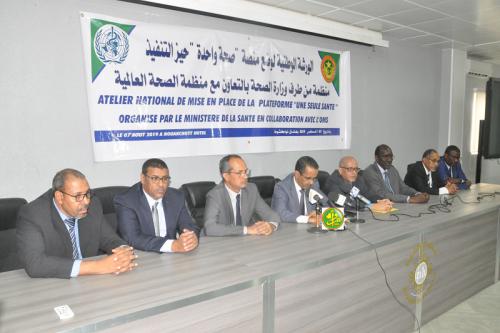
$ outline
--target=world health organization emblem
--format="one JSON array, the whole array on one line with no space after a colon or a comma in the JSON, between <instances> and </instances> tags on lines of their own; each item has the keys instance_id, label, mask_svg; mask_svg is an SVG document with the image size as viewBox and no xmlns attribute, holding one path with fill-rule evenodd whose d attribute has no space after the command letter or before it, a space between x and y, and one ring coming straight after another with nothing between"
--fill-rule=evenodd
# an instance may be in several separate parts
<instances>
[{"instance_id":1,"label":"world health organization emblem","mask_svg":"<svg viewBox=\"0 0 500 333\"><path fill-rule=\"evenodd\" d=\"M105 64L112 63L122 63L127 57L129 50L129 43L127 34L120 28L114 25L107 24L103 26L96 32L94 44L95 53L101 62Z\"/></svg>"}]
</instances>

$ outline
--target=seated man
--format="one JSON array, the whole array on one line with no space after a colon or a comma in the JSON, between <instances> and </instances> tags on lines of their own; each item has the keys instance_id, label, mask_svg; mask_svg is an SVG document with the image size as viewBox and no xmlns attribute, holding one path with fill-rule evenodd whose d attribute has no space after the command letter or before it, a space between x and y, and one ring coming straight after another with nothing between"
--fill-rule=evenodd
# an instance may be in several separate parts
<instances>
[{"instance_id":1,"label":"seated man","mask_svg":"<svg viewBox=\"0 0 500 333\"><path fill-rule=\"evenodd\" d=\"M345 210L353 211L367 207L375 211L384 212L390 211L392 207L392 202L388 199L382 199L375 202L366 203L356 199L356 195L361 195L370 201L375 201L377 197L370 192L362 176L358 174L360 170L356 159L351 156L344 156L339 162L339 167L329 177L326 183L326 187L329 191L328 197L335 202L339 195L346 197L345 203L344 204ZM353 188L357 188L357 192Z\"/></svg>"},{"instance_id":2,"label":"seated man","mask_svg":"<svg viewBox=\"0 0 500 333\"><path fill-rule=\"evenodd\" d=\"M316 219L315 206L309 200L310 188L317 192L324 198L326 204L326 195L321 192L318 181L316 179L319 167L316 161L312 157L304 156L297 160L295 167L295 171L287 176L282 181L275 185L272 200L272 209L278 213L283 222L312 223L316 223Z\"/></svg>"},{"instance_id":3,"label":"seated man","mask_svg":"<svg viewBox=\"0 0 500 333\"><path fill-rule=\"evenodd\" d=\"M451 145L446 148L444 155L440 158L438 168L438 173L440 181L445 182L450 182L457 185L458 189L463 190L467 189L471 186L471 181L467 179L462 169L460 162L460 157L461 153L459 147Z\"/></svg>"},{"instance_id":4,"label":"seated man","mask_svg":"<svg viewBox=\"0 0 500 333\"><path fill-rule=\"evenodd\" d=\"M115 232L108 224L103 216L101 203L97 198L93 198L87 180L81 172L73 169L65 169L58 172L53 179L52 188L35 200L21 208L17 220L17 242L19 258L23 264L28 275L34 277L68 278L83 275L112 273L118 274L131 270L137 266L135 262L136 256L133 251ZM100 259L88 260L82 258L97 256L100 250L111 254Z\"/></svg>"},{"instance_id":5,"label":"seated man","mask_svg":"<svg viewBox=\"0 0 500 333\"><path fill-rule=\"evenodd\" d=\"M196 248L198 244L199 229L188 212L184 195L181 191L168 187L171 178L166 163L160 159L149 159L143 163L140 181L125 192L115 196L114 201L117 217L119 232L126 241L136 248L144 251L167 252L189 252Z\"/></svg>"},{"instance_id":6,"label":"seated man","mask_svg":"<svg viewBox=\"0 0 500 333\"><path fill-rule=\"evenodd\" d=\"M278 227L280 220L279 215L270 208L261 197L255 184L248 182L248 176L250 172L242 158L237 155L227 155L220 160L219 165L220 173L223 179L220 183L207 193L204 221L205 231L208 236L247 235L270 235ZM257 215L259 219L254 218Z\"/></svg>"},{"instance_id":7,"label":"seated man","mask_svg":"<svg viewBox=\"0 0 500 333\"><path fill-rule=\"evenodd\" d=\"M363 176L369 189L373 194L376 199L388 199L393 202L404 203L426 203L429 199L429 195L426 193L420 193L414 189L404 184L396 168L392 165L393 159L393 154L391 148L384 144L383 144L376 147L375 154L375 162L367 167L364 172Z\"/></svg>"},{"instance_id":8,"label":"seated man","mask_svg":"<svg viewBox=\"0 0 500 333\"><path fill-rule=\"evenodd\" d=\"M440 182L437 172L437 169L439 161L439 155L437 151L433 149L429 149L424 152L421 161L408 165L408 169L404 181L405 183L418 191L434 195L443 194L453 194L457 192L457 188L456 185L450 182Z\"/></svg>"}]
</instances>

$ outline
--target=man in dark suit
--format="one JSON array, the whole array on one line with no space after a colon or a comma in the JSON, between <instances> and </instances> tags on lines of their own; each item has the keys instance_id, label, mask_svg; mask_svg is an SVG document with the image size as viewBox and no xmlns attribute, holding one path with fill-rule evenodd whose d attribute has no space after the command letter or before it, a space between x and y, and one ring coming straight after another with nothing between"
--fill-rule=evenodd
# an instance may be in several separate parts
<instances>
[{"instance_id":1,"label":"man in dark suit","mask_svg":"<svg viewBox=\"0 0 500 333\"><path fill-rule=\"evenodd\" d=\"M351 156L343 156L339 162L339 167L328 178L325 187L329 190L328 197L335 202L341 196L345 197L344 208L349 211L354 211L368 207L379 212L388 212L392 207L392 202L388 199L377 200L376 196L369 190L364 180L363 176L359 175L360 169L359 169L357 160ZM370 203L365 203L355 198L359 194L372 202Z\"/></svg>"},{"instance_id":2,"label":"man in dark suit","mask_svg":"<svg viewBox=\"0 0 500 333\"><path fill-rule=\"evenodd\" d=\"M393 159L393 154L391 148L384 144L377 146L375 152L375 162L364 170L363 176L370 190L375 196L376 199L388 199L393 202L404 203L426 203L429 199L428 193L420 193L414 189L406 185L402 180L396 168L392 165Z\"/></svg>"},{"instance_id":3,"label":"man in dark suit","mask_svg":"<svg viewBox=\"0 0 500 333\"><path fill-rule=\"evenodd\" d=\"M321 192L317 178L319 167L317 162L311 156L303 156L297 160L295 167L295 171L287 176L282 181L275 185L273 194L271 207L279 214L282 221L285 222L308 223L316 223L316 219L315 206L309 200L309 194L311 189L315 191L324 198L325 204L327 200L325 194Z\"/></svg>"},{"instance_id":4,"label":"man in dark suit","mask_svg":"<svg viewBox=\"0 0 500 333\"><path fill-rule=\"evenodd\" d=\"M206 234L210 236L245 235L270 235L278 227L280 220L279 215L271 209L261 197L255 184L247 182L250 171L241 157L237 155L227 155L220 160L219 165L220 173L223 179L220 183L207 193L206 206L204 216L204 222Z\"/></svg>"},{"instance_id":5,"label":"man in dark suit","mask_svg":"<svg viewBox=\"0 0 500 333\"><path fill-rule=\"evenodd\" d=\"M467 179L467 178L462 168L460 163L460 159L461 153L459 148L455 145L451 145L446 148L444 155L440 159L438 167L438 174L441 182L451 182L456 185L460 190L464 190L468 189L471 185L471 181Z\"/></svg>"},{"instance_id":6,"label":"man in dark suit","mask_svg":"<svg viewBox=\"0 0 500 333\"><path fill-rule=\"evenodd\" d=\"M44 277L67 278L83 275L112 273L118 274L131 270L137 265L135 262L136 256L133 251L114 231L107 223L102 212L102 207L98 199L92 197L88 182L83 174L73 169L65 169L58 172L54 177L51 189L35 200L21 208L18 216L16 232L19 257L30 277ZM100 250L111 254L98 260L83 260L81 259L98 255Z\"/></svg>"},{"instance_id":7,"label":"man in dark suit","mask_svg":"<svg viewBox=\"0 0 500 333\"><path fill-rule=\"evenodd\" d=\"M456 185L450 182L442 182L439 178L437 170L439 162L439 155L437 151L433 149L428 149L423 153L422 160L409 165L407 171L404 181L408 186L410 186L420 192L436 195L443 194L453 194L457 192L457 188Z\"/></svg>"},{"instance_id":8,"label":"man in dark suit","mask_svg":"<svg viewBox=\"0 0 500 333\"><path fill-rule=\"evenodd\" d=\"M194 250L198 245L199 229L188 212L184 195L181 191L168 187L171 178L166 163L160 159L149 159L143 164L139 182L125 192L115 196L114 201L119 231L123 238L131 245L140 250L162 252L188 252Z\"/></svg>"}]
</instances>

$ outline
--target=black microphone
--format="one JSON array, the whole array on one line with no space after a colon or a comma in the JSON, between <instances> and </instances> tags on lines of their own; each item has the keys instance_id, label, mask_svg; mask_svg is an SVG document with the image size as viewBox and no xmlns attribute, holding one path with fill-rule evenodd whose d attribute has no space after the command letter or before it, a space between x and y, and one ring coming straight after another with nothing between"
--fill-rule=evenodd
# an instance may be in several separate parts
<instances>
[{"instance_id":1,"label":"black microphone","mask_svg":"<svg viewBox=\"0 0 500 333\"><path fill-rule=\"evenodd\" d=\"M331 206L344 207L347 199L345 196L339 193L334 192L330 192L328 195L328 200L331 205Z\"/></svg>"}]
</instances>

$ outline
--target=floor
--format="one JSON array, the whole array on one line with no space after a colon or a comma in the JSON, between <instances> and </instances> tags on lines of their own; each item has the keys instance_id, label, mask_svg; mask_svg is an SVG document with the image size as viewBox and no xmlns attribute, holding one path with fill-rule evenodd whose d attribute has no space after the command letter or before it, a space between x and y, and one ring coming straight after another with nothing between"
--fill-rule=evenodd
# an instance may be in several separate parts
<instances>
[{"instance_id":1,"label":"floor","mask_svg":"<svg viewBox=\"0 0 500 333\"><path fill-rule=\"evenodd\" d=\"M423 326L420 331L422 333L495 333L500 333L500 282L497 283L487 288Z\"/></svg>"}]
</instances>

